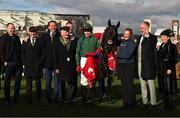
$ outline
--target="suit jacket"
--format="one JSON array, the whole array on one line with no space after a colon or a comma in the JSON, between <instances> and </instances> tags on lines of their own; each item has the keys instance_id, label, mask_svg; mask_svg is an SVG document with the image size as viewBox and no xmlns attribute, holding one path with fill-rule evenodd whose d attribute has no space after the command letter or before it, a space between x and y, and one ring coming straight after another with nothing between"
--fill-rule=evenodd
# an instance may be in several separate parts
<instances>
[{"instance_id":1,"label":"suit jacket","mask_svg":"<svg viewBox=\"0 0 180 118\"><path fill-rule=\"evenodd\" d=\"M3 47L2 43L2 39L0 39L0 74L2 71L2 65L3 67L2 59L2 55L3 53L2 50L3 52L2 47Z\"/></svg>"},{"instance_id":2,"label":"suit jacket","mask_svg":"<svg viewBox=\"0 0 180 118\"><path fill-rule=\"evenodd\" d=\"M141 77L144 79L155 79L156 75L156 56L155 58L156 53L156 49L157 37L154 35L150 33L149 32L149 37L143 40L141 44L141 65L142 63L141 68ZM138 42L139 45L140 40L142 36L140 36Z\"/></svg>"},{"instance_id":3,"label":"suit jacket","mask_svg":"<svg viewBox=\"0 0 180 118\"><path fill-rule=\"evenodd\" d=\"M69 51L66 46L64 46L60 40L60 39L57 40L55 40L54 45L54 51L56 51L56 53L54 53L54 69L59 69L60 71L60 81L75 81L77 75L76 68L76 61L75 57L76 53L77 40L71 40L70 46L69 49Z\"/></svg>"},{"instance_id":4,"label":"suit jacket","mask_svg":"<svg viewBox=\"0 0 180 118\"><path fill-rule=\"evenodd\" d=\"M1 38L1 59L3 63L6 62L8 62L8 64L19 65L21 65L21 45L20 38L15 34L12 35L14 36L11 36L7 33L6 33L2 35Z\"/></svg>"},{"instance_id":5,"label":"suit jacket","mask_svg":"<svg viewBox=\"0 0 180 118\"><path fill-rule=\"evenodd\" d=\"M25 76L28 77L40 77L42 74L42 67L44 56L43 48L43 44L42 40L41 40L37 38L34 46L33 47L29 38L27 41L28 42L23 42L22 47L22 57L23 65L25 65L24 72Z\"/></svg>"},{"instance_id":6,"label":"suit jacket","mask_svg":"<svg viewBox=\"0 0 180 118\"><path fill-rule=\"evenodd\" d=\"M53 53L56 53L54 52L53 51L53 46L54 40L58 39L59 37L59 32L55 32L57 33L53 36L53 41L51 41L50 32L48 31L49 32L45 33L41 36L41 40L43 40L44 46L44 50L45 56L44 57L43 68L52 69L53 67Z\"/></svg>"}]
</instances>

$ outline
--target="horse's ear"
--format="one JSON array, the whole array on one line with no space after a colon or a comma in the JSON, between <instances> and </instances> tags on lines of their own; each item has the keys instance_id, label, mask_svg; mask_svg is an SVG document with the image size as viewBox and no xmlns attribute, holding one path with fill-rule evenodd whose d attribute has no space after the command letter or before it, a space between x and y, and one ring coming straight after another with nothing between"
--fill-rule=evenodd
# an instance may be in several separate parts
<instances>
[{"instance_id":1,"label":"horse's ear","mask_svg":"<svg viewBox=\"0 0 180 118\"><path fill-rule=\"evenodd\" d=\"M116 26L116 28L119 28L120 24L120 22L119 20Z\"/></svg>"},{"instance_id":2,"label":"horse's ear","mask_svg":"<svg viewBox=\"0 0 180 118\"><path fill-rule=\"evenodd\" d=\"M108 26L111 26L111 20L109 18L108 22Z\"/></svg>"}]
</instances>

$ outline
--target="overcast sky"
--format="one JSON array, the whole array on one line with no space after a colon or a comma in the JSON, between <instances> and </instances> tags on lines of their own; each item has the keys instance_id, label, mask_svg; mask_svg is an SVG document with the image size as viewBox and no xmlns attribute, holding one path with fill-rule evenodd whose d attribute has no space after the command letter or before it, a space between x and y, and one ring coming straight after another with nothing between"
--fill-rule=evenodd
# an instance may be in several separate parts
<instances>
[{"instance_id":1,"label":"overcast sky","mask_svg":"<svg viewBox=\"0 0 180 118\"><path fill-rule=\"evenodd\" d=\"M91 18L94 22L94 25L99 26L106 26L109 18L111 19L113 24L116 24L118 20L119 21L121 22L121 26L120 30L121 32L123 28L130 27L137 32L138 32L138 27L140 22L145 18L151 18L152 20L152 28L154 32L157 27L163 28L161 27L171 27L171 23L173 19L178 19L178 15L180 18L180 0L0 0L0 8L2 9L15 10L27 10L45 12L51 13L68 14L89 14Z\"/></svg>"}]
</instances>

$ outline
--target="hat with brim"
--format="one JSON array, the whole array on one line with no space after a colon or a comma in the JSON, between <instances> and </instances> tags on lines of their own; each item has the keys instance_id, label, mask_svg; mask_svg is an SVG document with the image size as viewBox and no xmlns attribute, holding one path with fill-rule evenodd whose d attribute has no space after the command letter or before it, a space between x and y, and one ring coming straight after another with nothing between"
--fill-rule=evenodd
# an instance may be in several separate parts
<instances>
[{"instance_id":1,"label":"hat with brim","mask_svg":"<svg viewBox=\"0 0 180 118\"><path fill-rule=\"evenodd\" d=\"M60 32L62 30L69 32L69 27L65 26L64 26L60 28Z\"/></svg>"},{"instance_id":2,"label":"hat with brim","mask_svg":"<svg viewBox=\"0 0 180 118\"><path fill-rule=\"evenodd\" d=\"M160 35L164 35L170 37L171 35L170 31L168 30L170 29L165 29L167 30L162 31Z\"/></svg>"}]
</instances>

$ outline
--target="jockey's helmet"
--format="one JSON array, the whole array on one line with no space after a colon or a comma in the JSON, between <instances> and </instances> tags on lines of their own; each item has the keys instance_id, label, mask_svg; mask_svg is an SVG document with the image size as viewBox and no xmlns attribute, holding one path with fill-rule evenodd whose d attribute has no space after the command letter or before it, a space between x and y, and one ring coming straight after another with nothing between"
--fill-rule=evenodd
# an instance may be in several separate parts
<instances>
[{"instance_id":1,"label":"jockey's helmet","mask_svg":"<svg viewBox=\"0 0 180 118\"><path fill-rule=\"evenodd\" d=\"M86 22L83 26L83 31L88 31L92 32L93 29L91 24L87 23Z\"/></svg>"}]
</instances>

